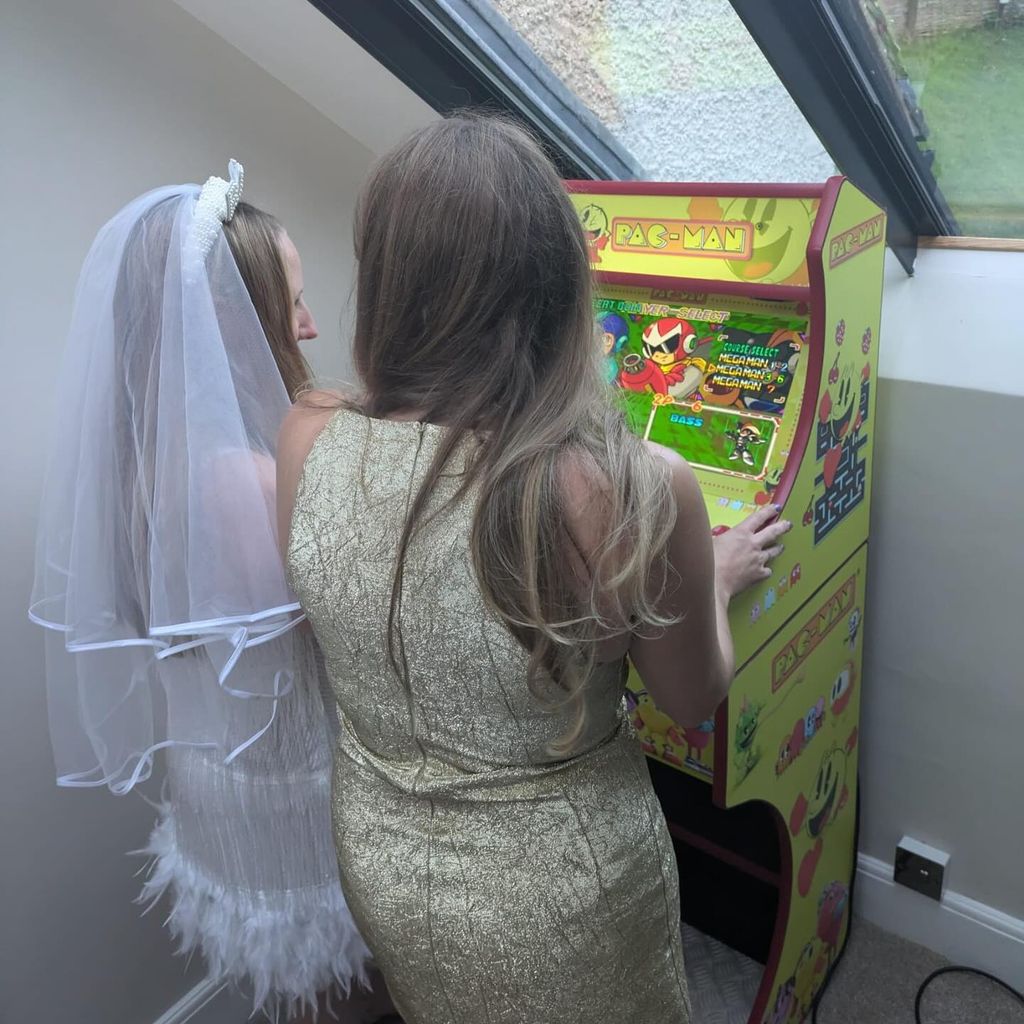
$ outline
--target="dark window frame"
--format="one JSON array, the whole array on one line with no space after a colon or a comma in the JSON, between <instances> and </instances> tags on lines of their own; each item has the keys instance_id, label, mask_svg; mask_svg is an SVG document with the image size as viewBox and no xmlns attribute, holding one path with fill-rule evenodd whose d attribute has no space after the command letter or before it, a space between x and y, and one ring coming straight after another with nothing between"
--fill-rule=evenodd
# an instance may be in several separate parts
<instances>
[{"instance_id":1,"label":"dark window frame","mask_svg":"<svg viewBox=\"0 0 1024 1024\"><path fill-rule=\"evenodd\" d=\"M521 118L539 135L564 178L611 179L641 178L643 170L633 157L516 34L486 0L308 0L440 114L468 106L502 110Z\"/></svg>"},{"instance_id":2,"label":"dark window frame","mask_svg":"<svg viewBox=\"0 0 1024 1024\"><path fill-rule=\"evenodd\" d=\"M931 154L918 145L927 130L922 117L896 83L880 52L856 0L730 0L735 10L842 173L884 207L888 214L887 242L909 275L913 270L919 236L958 235L960 230L931 170Z\"/></svg>"},{"instance_id":3,"label":"dark window frame","mask_svg":"<svg viewBox=\"0 0 1024 1024\"><path fill-rule=\"evenodd\" d=\"M930 169L930 154L918 145L927 130L905 89L902 93L884 61L856 0L729 0L841 172L884 207L888 214L887 242L908 273L913 273L918 237L961 233ZM524 120L539 135L564 178L609 180L641 178L644 172L634 158L538 57L486 0L308 0L433 108L442 113L470 105L506 111Z\"/></svg>"}]
</instances>

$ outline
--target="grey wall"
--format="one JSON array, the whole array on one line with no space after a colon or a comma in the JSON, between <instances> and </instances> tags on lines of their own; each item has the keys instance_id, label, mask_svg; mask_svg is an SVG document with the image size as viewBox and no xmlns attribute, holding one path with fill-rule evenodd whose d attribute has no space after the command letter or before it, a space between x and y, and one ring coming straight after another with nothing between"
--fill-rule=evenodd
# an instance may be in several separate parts
<instances>
[{"instance_id":1,"label":"grey wall","mask_svg":"<svg viewBox=\"0 0 1024 1024\"><path fill-rule=\"evenodd\" d=\"M862 761L863 803L862 851L891 863L900 836L907 833L951 853L948 888L1024 919L1024 886L1020 880L1021 851L1024 846L1021 782L1024 777L1024 686L1022 620L1024 601L1024 455L1011 440L1024 418L1024 399L883 378L880 385L865 644L866 651Z\"/></svg>"},{"instance_id":2,"label":"grey wall","mask_svg":"<svg viewBox=\"0 0 1024 1024\"><path fill-rule=\"evenodd\" d=\"M73 1021L77 1024L143 1024L156 1019L202 976L201 964L173 958L159 910L142 919L133 903L139 863L125 855L145 842L153 811L137 797L115 798L106 792L56 789L46 724L41 636L26 618L42 465L56 415L50 388L63 346L77 272L97 228L132 196L157 185L225 173L229 155L245 163L247 197L281 215L305 260L308 297L323 334L308 350L322 373L347 373L340 320L350 287L351 207L370 160L370 152L170 0L4 0L0 52L5 87L0 92L0 192L5 198L0 270L3 400L0 404L0 575L0 641L3 706L0 710L0 887L0 1020Z\"/></svg>"},{"instance_id":3,"label":"grey wall","mask_svg":"<svg viewBox=\"0 0 1024 1024\"><path fill-rule=\"evenodd\" d=\"M1020 739L1024 712L1024 449L1015 441L1024 412L1024 324L1014 313L1015 296L1024 280L1024 254L922 250L913 279L903 274L890 257L883 313L865 646L862 748L863 796L862 851L891 864L896 842L906 833L951 853L947 888L1019 918L1024 918L1024 891L1019 872L1024 839L1024 746Z\"/></svg>"}]
</instances>

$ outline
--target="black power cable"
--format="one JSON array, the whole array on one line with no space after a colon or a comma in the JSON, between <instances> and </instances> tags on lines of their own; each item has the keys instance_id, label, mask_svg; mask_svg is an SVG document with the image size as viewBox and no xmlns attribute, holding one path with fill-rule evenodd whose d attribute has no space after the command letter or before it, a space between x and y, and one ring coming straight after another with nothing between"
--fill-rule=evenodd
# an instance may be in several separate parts
<instances>
[{"instance_id":1,"label":"black power cable","mask_svg":"<svg viewBox=\"0 0 1024 1024\"><path fill-rule=\"evenodd\" d=\"M919 987L915 999L914 1012L916 1024L922 1024L920 1013L921 1003L926 990L935 979L945 974L958 973L964 973L979 976L995 983L1013 996L1024 1006L1024 993L1014 988L998 977L984 970L962 966L945 966L934 971L926 977Z\"/></svg>"}]
</instances>

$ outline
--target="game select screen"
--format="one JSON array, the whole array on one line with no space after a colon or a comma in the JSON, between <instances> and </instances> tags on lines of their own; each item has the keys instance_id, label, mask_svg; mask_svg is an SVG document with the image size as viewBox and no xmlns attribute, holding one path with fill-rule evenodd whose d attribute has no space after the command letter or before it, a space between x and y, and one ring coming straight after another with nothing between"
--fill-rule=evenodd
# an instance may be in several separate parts
<instances>
[{"instance_id":1,"label":"game select screen","mask_svg":"<svg viewBox=\"0 0 1024 1024\"><path fill-rule=\"evenodd\" d=\"M604 348L607 380L619 386L632 428L645 437L679 451L694 467L753 481L764 479L777 442L805 342L806 319L788 310L779 316L735 308L711 308L630 297L598 297L597 321ZM799 388L791 400L799 406Z\"/></svg>"}]
</instances>

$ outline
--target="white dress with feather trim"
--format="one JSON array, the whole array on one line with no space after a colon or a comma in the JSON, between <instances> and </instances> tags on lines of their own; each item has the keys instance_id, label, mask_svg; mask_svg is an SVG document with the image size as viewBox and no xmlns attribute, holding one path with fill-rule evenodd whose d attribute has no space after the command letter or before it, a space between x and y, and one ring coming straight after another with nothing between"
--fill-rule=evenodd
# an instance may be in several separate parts
<instances>
[{"instance_id":1,"label":"white dress with feather trim","mask_svg":"<svg viewBox=\"0 0 1024 1024\"><path fill-rule=\"evenodd\" d=\"M294 690L280 701L269 730L228 765L219 751L177 746L167 754L167 797L147 848L154 861L139 900L151 903L167 893L172 904L167 922L183 953L202 952L212 975L252 989L255 1008L292 1010L315 1003L316 993L366 982L369 952L352 919L340 885L330 819L333 719L325 711L322 663L310 634L296 629L285 641L295 649ZM166 659L160 667L172 717L175 712L175 693L211 692L209 674L216 675L201 650ZM265 701L235 700L227 750L267 722ZM231 678L244 677L244 656Z\"/></svg>"}]
</instances>

